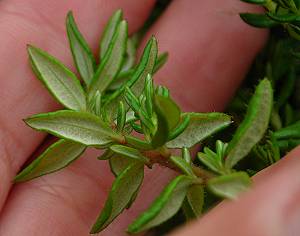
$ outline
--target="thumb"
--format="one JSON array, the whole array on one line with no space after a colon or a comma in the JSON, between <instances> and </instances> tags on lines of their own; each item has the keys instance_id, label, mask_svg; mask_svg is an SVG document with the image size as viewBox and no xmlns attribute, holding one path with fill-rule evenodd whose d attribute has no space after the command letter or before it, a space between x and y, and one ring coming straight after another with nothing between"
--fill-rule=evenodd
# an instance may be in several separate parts
<instances>
[{"instance_id":1,"label":"thumb","mask_svg":"<svg viewBox=\"0 0 300 236\"><path fill-rule=\"evenodd\" d=\"M208 235L230 236L234 235L253 236L295 236L300 235L300 180L299 176L300 170L300 147L298 147L276 164L266 169L254 177L254 188L249 192L244 194L240 199L235 202L226 201L215 208L200 220L192 223L172 234L172 236L195 235L210 236Z\"/></svg>"}]
</instances>

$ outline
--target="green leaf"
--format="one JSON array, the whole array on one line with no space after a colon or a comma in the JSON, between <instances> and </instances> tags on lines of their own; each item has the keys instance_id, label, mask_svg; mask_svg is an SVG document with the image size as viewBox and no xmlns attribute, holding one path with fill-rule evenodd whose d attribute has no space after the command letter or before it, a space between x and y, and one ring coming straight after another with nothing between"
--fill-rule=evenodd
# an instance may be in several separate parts
<instances>
[{"instance_id":1,"label":"green leaf","mask_svg":"<svg viewBox=\"0 0 300 236\"><path fill-rule=\"evenodd\" d=\"M171 156L170 159L171 163L172 163L180 170L185 174L190 176L194 176L195 178L195 176L192 169L190 164L185 161L182 157L176 156Z\"/></svg>"},{"instance_id":2,"label":"green leaf","mask_svg":"<svg viewBox=\"0 0 300 236\"><path fill-rule=\"evenodd\" d=\"M189 115L190 119L189 123L185 130L177 137L167 143L167 147L172 148L181 148L185 147L189 148L200 142L206 138L210 136L231 124L231 119L228 115L221 113L186 113L183 115Z\"/></svg>"},{"instance_id":3,"label":"green leaf","mask_svg":"<svg viewBox=\"0 0 300 236\"><path fill-rule=\"evenodd\" d=\"M213 171L222 175L227 174L231 172L231 169L226 169L224 166L224 161L228 144L223 142L217 139L216 144L216 152L214 152L210 149L208 147L204 147L203 152L199 152L198 155L198 159L207 167Z\"/></svg>"},{"instance_id":4,"label":"green leaf","mask_svg":"<svg viewBox=\"0 0 300 236\"><path fill-rule=\"evenodd\" d=\"M148 42L143 52L143 54L137 67L134 73L131 78L126 85L127 86L131 88L134 93L138 96L142 93L146 79L148 74L152 75L155 65L157 57L158 50L157 45L157 41L153 36Z\"/></svg>"},{"instance_id":5,"label":"green leaf","mask_svg":"<svg viewBox=\"0 0 300 236\"><path fill-rule=\"evenodd\" d=\"M213 171L217 173L223 174L223 168L221 164L222 163L219 163L217 158L216 155L209 155L205 153L199 152L197 155L199 160L207 167Z\"/></svg>"},{"instance_id":6,"label":"green leaf","mask_svg":"<svg viewBox=\"0 0 300 236\"><path fill-rule=\"evenodd\" d=\"M116 177L119 175L129 166L135 163L136 163L140 162L135 159L126 157L127 156L121 156L115 153L110 157L109 162L110 168L112 172Z\"/></svg>"},{"instance_id":7,"label":"green leaf","mask_svg":"<svg viewBox=\"0 0 300 236\"><path fill-rule=\"evenodd\" d=\"M126 121L126 112L124 104L122 101L120 101L118 109L117 122L117 130L118 132L122 132L124 128Z\"/></svg>"},{"instance_id":8,"label":"green leaf","mask_svg":"<svg viewBox=\"0 0 300 236\"><path fill-rule=\"evenodd\" d=\"M172 140L178 137L188 126L190 122L190 115L188 113L184 114L185 113L181 114L180 120L181 120L180 122L169 134L168 140Z\"/></svg>"},{"instance_id":9,"label":"green leaf","mask_svg":"<svg viewBox=\"0 0 300 236\"><path fill-rule=\"evenodd\" d=\"M267 12L266 14L272 19L277 22L282 23L286 23L295 21L299 21L300 19L298 15L292 14L275 14L271 12Z\"/></svg>"},{"instance_id":10,"label":"green leaf","mask_svg":"<svg viewBox=\"0 0 300 236\"><path fill-rule=\"evenodd\" d=\"M153 127L151 120L149 118L144 110L145 109L142 109L140 102L138 99L131 90L127 87L126 86L126 91L125 98L127 103L131 108L134 112L136 116L140 119L141 124L148 128L148 129L152 129Z\"/></svg>"},{"instance_id":11,"label":"green leaf","mask_svg":"<svg viewBox=\"0 0 300 236\"><path fill-rule=\"evenodd\" d=\"M257 4L261 4L260 5L266 4L267 1L265 0L240 0L247 3Z\"/></svg>"},{"instance_id":12,"label":"green leaf","mask_svg":"<svg viewBox=\"0 0 300 236\"><path fill-rule=\"evenodd\" d=\"M280 140L277 142L279 147L281 151L286 152L287 152L300 145L300 139L283 139L285 140Z\"/></svg>"},{"instance_id":13,"label":"green leaf","mask_svg":"<svg viewBox=\"0 0 300 236\"><path fill-rule=\"evenodd\" d=\"M94 114L100 117L101 117L101 112L102 104L101 106L102 101L102 97L101 93L97 90L95 94L89 99L88 106L88 111L89 111Z\"/></svg>"},{"instance_id":14,"label":"green leaf","mask_svg":"<svg viewBox=\"0 0 300 236\"><path fill-rule=\"evenodd\" d=\"M36 48L32 46L28 46L28 51L31 62L33 69L37 76L45 85L52 95L63 105L67 108L74 110L86 110L86 100L84 91L75 75L60 62L56 59L40 49Z\"/></svg>"},{"instance_id":15,"label":"green leaf","mask_svg":"<svg viewBox=\"0 0 300 236\"><path fill-rule=\"evenodd\" d=\"M146 211L139 216L128 228L128 233L137 233L151 228L161 224L176 214L180 208L185 197L188 189L191 185L195 184L197 180L194 178L187 176L181 175L172 180Z\"/></svg>"},{"instance_id":16,"label":"green leaf","mask_svg":"<svg viewBox=\"0 0 300 236\"><path fill-rule=\"evenodd\" d=\"M87 86L89 86L91 80L94 74L94 72L96 64L93 54L90 48L82 35L78 29L78 28L74 19L72 12L70 11L67 16L66 25L69 42L72 54L75 64L76 67L80 75Z\"/></svg>"},{"instance_id":17,"label":"green leaf","mask_svg":"<svg viewBox=\"0 0 300 236\"><path fill-rule=\"evenodd\" d=\"M300 27L293 24L288 24L287 23L286 28L291 37L296 38L294 39L300 40Z\"/></svg>"},{"instance_id":18,"label":"green leaf","mask_svg":"<svg viewBox=\"0 0 300 236\"><path fill-rule=\"evenodd\" d=\"M185 161L190 164L192 163L192 160L189 149L185 147L183 148L182 149L182 156Z\"/></svg>"},{"instance_id":19,"label":"green leaf","mask_svg":"<svg viewBox=\"0 0 300 236\"><path fill-rule=\"evenodd\" d=\"M183 210L187 218L195 218L199 217L202 213L202 211L204 203L204 189L202 185L191 185L188 190L185 201L183 205Z\"/></svg>"},{"instance_id":20,"label":"green leaf","mask_svg":"<svg viewBox=\"0 0 300 236\"><path fill-rule=\"evenodd\" d=\"M135 95L139 96L143 92L144 82L148 74L152 74L155 65L157 54L158 49L157 48L157 41L153 36L148 42L144 50L143 54L137 67L134 73L131 77L131 79L127 81L124 85L113 93L113 94L109 96L104 105L109 108L108 112L110 117L114 120L117 112L119 101L124 99L123 95L124 95L126 88L127 87L132 89Z\"/></svg>"},{"instance_id":21,"label":"green leaf","mask_svg":"<svg viewBox=\"0 0 300 236\"><path fill-rule=\"evenodd\" d=\"M129 73L133 72L131 71L134 65L136 58L136 51L137 49L135 41L135 37L134 36L130 38L129 37L127 41L127 45L126 56L124 62L123 62L121 71L125 76L125 73ZM118 78L120 75L119 73Z\"/></svg>"},{"instance_id":22,"label":"green leaf","mask_svg":"<svg viewBox=\"0 0 300 236\"><path fill-rule=\"evenodd\" d=\"M273 133L274 137L279 140L286 139L300 139L300 121L297 122L293 124L283 128Z\"/></svg>"},{"instance_id":23,"label":"green leaf","mask_svg":"<svg viewBox=\"0 0 300 236\"><path fill-rule=\"evenodd\" d=\"M107 149L98 157L96 158L99 160L108 160L113 157L115 153L109 149Z\"/></svg>"},{"instance_id":24,"label":"green leaf","mask_svg":"<svg viewBox=\"0 0 300 236\"><path fill-rule=\"evenodd\" d=\"M230 169L250 152L254 145L260 141L268 127L270 117L273 104L273 92L271 84L268 79L265 79L260 82L255 91L255 92L250 101L245 118L238 128L229 144L228 149L228 154L225 163L226 168Z\"/></svg>"},{"instance_id":25,"label":"green leaf","mask_svg":"<svg viewBox=\"0 0 300 236\"><path fill-rule=\"evenodd\" d=\"M126 48L128 31L127 21L121 21L118 26L117 30L113 37L108 49L92 80L89 93L92 94L99 90L101 93L105 91L115 78L119 72L121 68L124 58L126 52Z\"/></svg>"},{"instance_id":26,"label":"green leaf","mask_svg":"<svg viewBox=\"0 0 300 236\"><path fill-rule=\"evenodd\" d=\"M244 172L237 172L232 174L220 176L209 180L207 183L208 188L215 194L221 197L231 199L236 199L240 193L245 191L248 190L251 184L251 180L248 175Z\"/></svg>"},{"instance_id":27,"label":"green leaf","mask_svg":"<svg viewBox=\"0 0 300 236\"><path fill-rule=\"evenodd\" d=\"M114 35L117 30L117 28L122 19L122 10L118 9L120 10L115 11L115 12L111 17L108 22L105 28L102 36L100 42L100 52L99 54L101 59L104 57L108 49Z\"/></svg>"},{"instance_id":28,"label":"green leaf","mask_svg":"<svg viewBox=\"0 0 300 236\"><path fill-rule=\"evenodd\" d=\"M98 117L89 113L83 112L79 112L63 110L61 111L53 112L35 115L28 118L25 121L29 126L33 128L41 131L45 131L54 135L58 137L70 140L81 143L88 146L105 147L109 144L117 140L122 141L123 137L114 132Z\"/></svg>"},{"instance_id":29,"label":"green leaf","mask_svg":"<svg viewBox=\"0 0 300 236\"><path fill-rule=\"evenodd\" d=\"M245 13L241 13L240 15L241 19L247 23L248 24L255 27L264 28L270 28L278 25L280 23L278 23L267 16L268 15L262 14Z\"/></svg>"},{"instance_id":30,"label":"green leaf","mask_svg":"<svg viewBox=\"0 0 300 236\"><path fill-rule=\"evenodd\" d=\"M152 138L152 146L155 148L164 145L168 140L169 135L170 131L176 127L180 120L181 111L180 110L176 103L171 99L170 98L158 95L154 95L154 110L157 116L157 129L153 137Z\"/></svg>"},{"instance_id":31,"label":"green leaf","mask_svg":"<svg viewBox=\"0 0 300 236\"><path fill-rule=\"evenodd\" d=\"M133 136L128 135L124 137L126 138L125 139L128 144L137 149L144 150L151 150L152 148L151 144L145 141L140 139Z\"/></svg>"},{"instance_id":32,"label":"green leaf","mask_svg":"<svg viewBox=\"0 0 300 236\"><path fill-rule=\"evenodd\" d=\"M59 140L46 149L43 153L17 175L14 180L16 182L21 182L30 180L37 177L57 171L67 166L72 162L78 158L84 151L86 147L78 143L66 140Z\"/></svg>"},{"instance_id":33,"label":"green leaf","mask_svg":"<svg viewBox=\"0 0 300 236\"><path fill-rule=\"evenodd\" d=\"M160 85L159 85L156 87L155 94L161 96L168 98L170 94L169 89L164 86Z\"/></svg>"},{"instance_id":34,"label":"green leaf","mask_svg":"<svg viewBox=\"0 0 300 236\"><path fill-rule=\"evenodd\" d=\"M288 73L285 83L281 86L280 91L278 95L278 100L277 98L276 106L279 108L286 104L286 103L293 93L294 92L295 84L297 77L294 67L291 67Z\"/></svg>"},{"instance_id":35,"label":"green leaf","mask_svg":"<svg viewBox=\"0 0 300 236\"><path fill-rule=\"evenodd\" d=\"M122 145L112 145L110 148L112 151L120 155L125 156L132 159L139 161L143 163L149 163L149 159L146 157L140 152L136 149L131 147L129 147Z\"/></svg>"},{"instance_id":36,"label":"green leaf","mask_svg":"<svg viewBox=\"0 0 300 236\"><path fill-rule=\"evenodd\" d=\"M151 117L153 116L153 101L154 89L153 82L152 78L150 74L148 74L146 79L145 82L144 92L146 100L145 102L145 106L148 116Z\"/></svg>"},{"instance_id":37,"label":"green leaf","mask_svg":"<svg viewBox=\"0 0 300 236\"><path fill-rule=\"evenodd\" d=\"M101 213L93 227L90 233L94 234L99 232L108 226L128 205L136 194L143 180L144 172L143 165L139 164L133 164L128 167L118 176L114 182L104 207Z\"/></svg>"},{"instance_id":38,"label":"green leaf","mask_svg":"<svg viewBox=\"0 0 300 236\"><path fill-rule=\"evenodd\" d=\"M153 73L157 72L160 69L164 66L168 59L169 54L167 53L169 52L165 52L159 55L158 56L156 61L155 66L153 70Z\"/></svg>"}]
</instances>

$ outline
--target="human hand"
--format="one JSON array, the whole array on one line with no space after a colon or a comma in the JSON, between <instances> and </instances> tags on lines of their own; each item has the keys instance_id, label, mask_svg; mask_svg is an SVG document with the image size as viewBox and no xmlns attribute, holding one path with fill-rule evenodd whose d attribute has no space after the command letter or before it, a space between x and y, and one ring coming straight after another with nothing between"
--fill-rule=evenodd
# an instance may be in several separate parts
<instances>
[{"instance_id":1,"label":"human hand","mask_svg":"<svg viewBox=\"0 0 300 236\"><path fill-rule=\"evenodd\" d=\"M12 0L0 2L1 15L0 30L3 34L2 45L1 83L1 126L0 171L2 182L0 194L0 204L3 208L0 219L0 235L86 235L104 202L113 177L110 173L108 166L97 161L92 151L69 167L59 172L11 188L11 180L27 159L43 140L44 136L33 131L25 126L21 120L31 114L53 110L57 106L40 84L32 75L27 63L26 44L31 43L44 49L70 65L71 57L69 53L63 26L64 18L68 10L73 9L80 27L95 51L99 36L107 19L115 9L122 8L129 23L131 32L136 31L143 23L154 4L154 0L136 1L87 1L83 2L73 1L42 1L32 0L22 1ZM170 61L157 75L158 80L170 88L173 96L186 110L209 111L222 109L230 98L239 84L257 51L261 47L266 35L264 31L251 28L240 21L237 13L246 9L244 4L231 0L221 1L192 1L188 4L182 0L173 1L169 8L148 33L157 35L161 51L170 51ZM148 196L138 199L132 209L126 212L102 234L113 235L122 235L125 228L139 212L151 202L173 173L157 167L146 175L144 184L140 196Z\"/></svg>"}]
</instances>

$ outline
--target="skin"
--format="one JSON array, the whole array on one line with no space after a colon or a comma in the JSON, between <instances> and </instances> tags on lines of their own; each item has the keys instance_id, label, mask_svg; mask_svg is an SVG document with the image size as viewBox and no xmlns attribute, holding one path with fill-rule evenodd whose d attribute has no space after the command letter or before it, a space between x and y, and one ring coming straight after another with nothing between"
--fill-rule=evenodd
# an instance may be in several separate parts
<instances>
[{"instance_id":1,"label":"skin","mask_svg":"<svg viewBox=\"0 0 300 236\"><path fill-rule=\"evenodd\" d=\"M96 53L99 38L104 25L108 18L115 9L122 8L128 21L131 33L137 30L148 16L155 2L154 0L137 1L133 0L88 0L84 1L38 0L1 0L0 5L1 58L0 69L0 85L1 91L0 112L0 235L18 236L23 235L54 235L61 236L72 235L85 236L102 208L113 178L106 163L95 160L96 152L91 150L83 157L62 171L21 184L13 185L11 181L27 160L38 152L40 144L45 145L45 135L25 126L22 119L36 113L51 111L59 107L31 72L27 59L26 44L30 43L44 49L74 70L64 30L64 22L67 11L72 9L80 29ZM175 0L150 30L149 35L154 34L158 38L160 51L169 51L170 55L169 63L156 75L156 82L170 86L173 97L181 104L185 111L221 111L235 92L256 54L262 48L267 36L267 32L249 27L239 19L237 12L258 10L249 5L233 0L189 0ZM224 202L201 219L188 225L170 235L262 235L266 236L289 235L298 235L300 232L293 222L300 218L299 187L300 149L296 149L280 162L257 176L252 190L244 194L235 202ZM140 195L130 210L126 211L100 235L125 235L124 229L141 211L145 209L174 174L167 169L157 167L150 171L147 171Z\"/></svg>"}]
</instances>

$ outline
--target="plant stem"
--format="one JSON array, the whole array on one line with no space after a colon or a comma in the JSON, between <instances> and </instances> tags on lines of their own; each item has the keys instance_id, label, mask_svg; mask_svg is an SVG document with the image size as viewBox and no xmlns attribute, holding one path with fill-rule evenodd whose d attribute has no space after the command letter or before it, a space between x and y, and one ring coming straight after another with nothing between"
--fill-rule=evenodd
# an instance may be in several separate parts
<instances>
[{"instance_id":1,"label":"plant stem","mask_svg":"<svg viewBox=\"0 0 300 236\"><path fill-rule=\"evenodd\" d=\"M182 174L182 171L177 168L172 162L170 162L169 158L171 155L169 151L168 149L164 149L164 151L168 151L169 152L161 153L162 150L156 151L158 150L144 151L143 154L144 155L150 159L151 165L155 164L159 164L159 165L170 169ZM192 165L192 170L196 176L203 180L205 182L206 182L210 179L215 177L216 175L213 173L200 167L193 164ZM168 155L163 155L166 154Z\"/></svg>"},{"instance_id":2,"label":"plant stem","mask_svg":"<svg viewBox=\"0 0 300 236\"><path fill-rule=\"evenodd\" d=\"M200 178L203 179L204 182L208 182L206 181L210 179L215 177L217 176L213 173L200 167L196 166L193 163L192 165L192 169L195 175Z\"/></svg>"}]
</instances>

